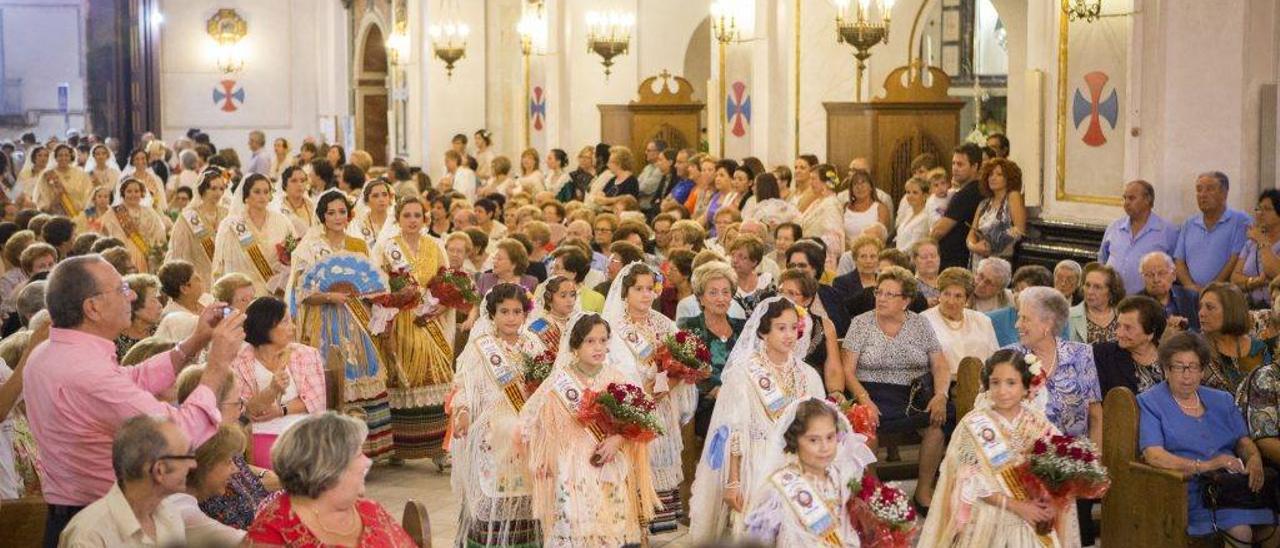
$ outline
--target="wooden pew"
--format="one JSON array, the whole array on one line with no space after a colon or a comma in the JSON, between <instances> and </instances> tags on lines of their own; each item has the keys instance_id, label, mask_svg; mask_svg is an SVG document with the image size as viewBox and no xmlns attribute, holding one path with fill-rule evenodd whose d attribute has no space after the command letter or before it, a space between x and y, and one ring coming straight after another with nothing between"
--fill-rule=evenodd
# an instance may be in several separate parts
<instances>
[{"instance_id":1,"label":"wooden pew","mask_svg":"<svg viewBox=\"0 0 1280 548\"><path fill-rule=\"evenodd\" d=\"M956 384L953 395L957 421L963 418L973 407L978 393L982 391L981 380L981 371L984 366L983 361L975 357L966 357L960 362L955 380Z\"/></svg>"},{"instance_id":2,"label":"wooden pew","mask_svg":"<svg viewBox=\"0 0 1280 548\"><path fill-rule=\"evenodd\" d=\"M413 499L406 501L402 521L402 526L418 546L422 548L430 548L432 544L431 539L431 532L429 516L425 507L422 503Z\"/></svg>"},{"instance_id":3,"label":"wooden pew","mask_svg":"<svg viewBox=\"0 0 1280 548\"><path fill-rule=\"evenodd\" d=\"M0 545L9 548L36 548L41 546L45 529L47 514L47 507L45 501L40 497L36 496L4 501L0 503Z\"/></svg>"},{"instance_id":4,"label":"wooden pew","mask_svg":"<svg viewBox=\"0 0 1280 548\"><path fill-rule=\"evenodd\" d=\"M1186 533L1188 512L1186 482L1180 473L1154 467L1144 463L1138 450L1138 429L1140 412L1134 394L1125 387L1116 387L1107 393L1104 401L1103 464L1107 467L1112 480L1111 488L1103 499L1101 541L1103 546L1221 546L1212 538L1189 537Z\"/></svg>"}]
</instances>

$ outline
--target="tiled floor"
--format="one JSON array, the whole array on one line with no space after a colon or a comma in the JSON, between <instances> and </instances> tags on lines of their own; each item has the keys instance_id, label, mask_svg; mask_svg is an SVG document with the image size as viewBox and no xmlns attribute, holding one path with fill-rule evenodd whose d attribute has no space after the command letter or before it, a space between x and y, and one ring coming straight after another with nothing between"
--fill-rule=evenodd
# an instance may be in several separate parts
<instances>
[{"instance_id":1,"label":"tiled floor","mask_svg":"<svg viewBox=\"0 0 1280 548\"><path fill-rule=\"evenodd\" d=\"M452 491L448 474L438 473L431 461L410 461L400 466L380 465L373 468L366 480L366 494L383 505L393 516L402 517L405 502L410 499L420 500L426 507L430 519L433 547L438 548L453 547L457 531L459 501ZM693 545L685 539L686 529L682 527L677 531L654 537L651 544L655 548L681 548Z\"/></svg>"}]
</instances>

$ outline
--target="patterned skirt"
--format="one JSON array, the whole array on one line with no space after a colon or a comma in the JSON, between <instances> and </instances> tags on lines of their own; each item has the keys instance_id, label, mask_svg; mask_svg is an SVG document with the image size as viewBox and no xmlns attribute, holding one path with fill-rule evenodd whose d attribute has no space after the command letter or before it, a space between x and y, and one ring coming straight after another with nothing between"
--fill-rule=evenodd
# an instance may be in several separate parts
<instances>
[{"instance_id":1,"label":"patterned skirt","mask_svg":"<svg viewBox=\"0 0 1280 548\"><path fill-rule=\"evenodd\" d=\"M391 406L390 414L396 457L402 459L436 458L445 455L442 446L447 425L444 403L452 384L454 363L452 350L436 320L419 327L409 313L400 313L393 321L386 347L392 373L388 380L388 389Z\"/></svg>"}]
</instances>

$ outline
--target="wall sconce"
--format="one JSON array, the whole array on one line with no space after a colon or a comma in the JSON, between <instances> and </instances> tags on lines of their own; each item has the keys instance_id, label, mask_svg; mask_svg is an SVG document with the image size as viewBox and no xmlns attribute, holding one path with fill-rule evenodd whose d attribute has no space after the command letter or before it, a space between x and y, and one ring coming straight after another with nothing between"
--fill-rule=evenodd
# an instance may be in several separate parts
<instances>
[{"instance_id":1,"label":"wall sconce","mask_svg":"<svg viewBox=\"0 0 1280 548\"><path fill-rule=\"evenodd\" d=\"M634 14L622 12L593 12L586 14L588 51L593 52L601 57L606 79L610 75L614 57L628 52L631 33L635 23L635 18Z\"/></svg>"},{"instance_id":2,"label":"wall sconce","mask_svg":"<svg viewBox=\"0 0 1280 548\"><path fill-rule=\"evenodd\" d=\"M410 63L411 59L411 42L406 23L402 21L395 24L395 29L387 38L385 44L389 62L394 65L406 65Z\"/></svg>"},{"instance_id":3,"label":"wall sconce","mask_svg":"<svg viewBox=\"0 0 1280 548\"><path fill-rule=\"evenodd\" d=\"M225 73L236 73L244 68L244 59L240 44L243 39L247 34L247 23L234 9L221 8L207 22L207 32L215 42L215 56L218 69Z\"/></svg>"}]
</instances>

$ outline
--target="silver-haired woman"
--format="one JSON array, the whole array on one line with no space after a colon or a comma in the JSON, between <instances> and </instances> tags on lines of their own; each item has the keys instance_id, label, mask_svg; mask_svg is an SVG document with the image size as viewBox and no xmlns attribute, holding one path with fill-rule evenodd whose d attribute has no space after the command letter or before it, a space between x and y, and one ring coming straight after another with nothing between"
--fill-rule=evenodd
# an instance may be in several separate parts
<instances>
[{"instance_id":1,"label":"silver-haired woman","mask_svg":"<svg viewBox=\"0 0 1280 548\"><path fill-rule=\"evenodd\" d=\"M412 547L416 545L402 527L376 501L364 498L365 476L373 462L360 450L368 429L363 421L330 412L302 419L279 437L271 453L273 468L280 478L285 493L263 504L250 527L247 538L250 543L279 546L320 545Z\"/></svg>"}]
</instances>

